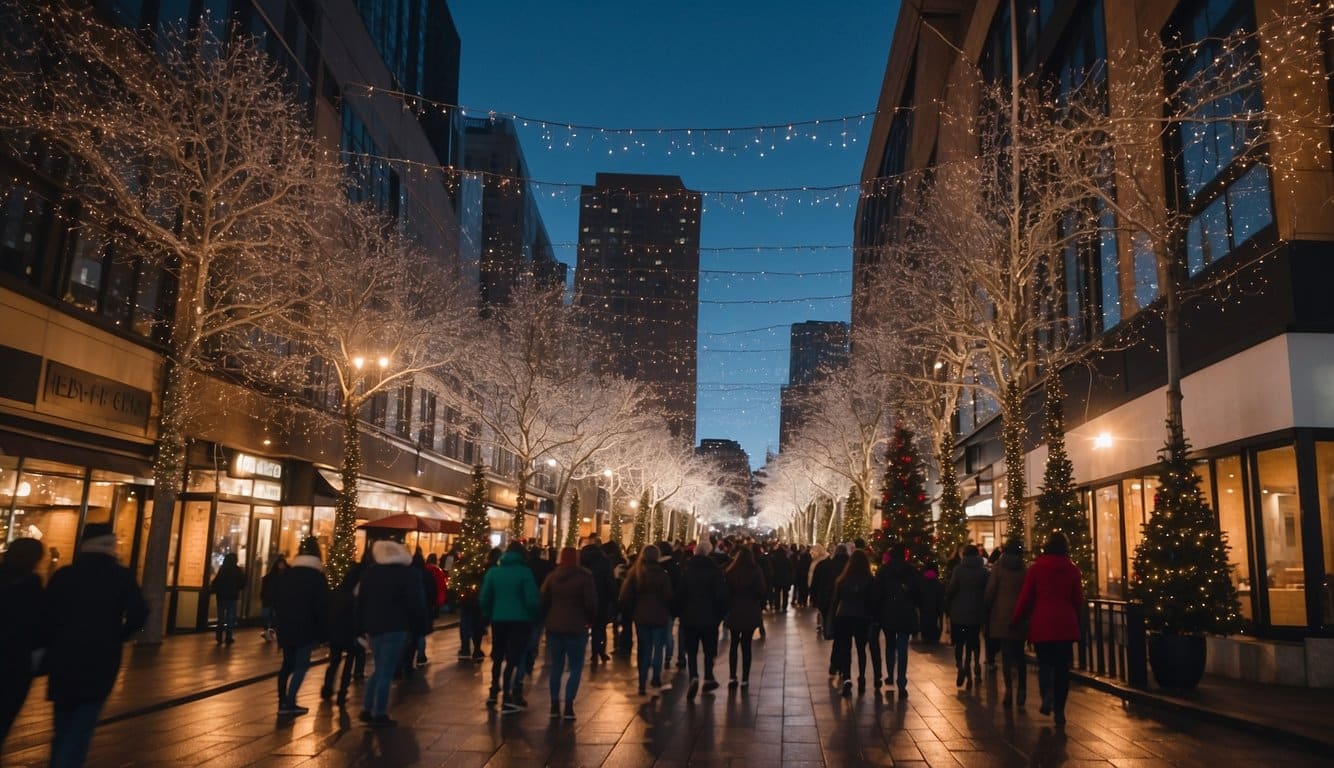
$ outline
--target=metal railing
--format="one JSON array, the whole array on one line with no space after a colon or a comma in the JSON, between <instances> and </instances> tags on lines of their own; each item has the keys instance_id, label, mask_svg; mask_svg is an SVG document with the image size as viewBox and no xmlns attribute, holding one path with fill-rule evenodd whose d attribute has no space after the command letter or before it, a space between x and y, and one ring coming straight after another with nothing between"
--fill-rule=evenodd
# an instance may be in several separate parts
<instances>
[{"instance_id":1,"label":"metal railing","mask_svg":"<svg viewBox=\"0 0 1334 768\"><path fill-rule=\"evenodd\" d=\"M1141 603L1099 599L1089 599L1084 620L1083 640L1079 644L1076 662L1078 668L1084 672L1117 679L1134 687L1147 686L1147 650L1143 607Z\"/></svg>"}]
</instances>

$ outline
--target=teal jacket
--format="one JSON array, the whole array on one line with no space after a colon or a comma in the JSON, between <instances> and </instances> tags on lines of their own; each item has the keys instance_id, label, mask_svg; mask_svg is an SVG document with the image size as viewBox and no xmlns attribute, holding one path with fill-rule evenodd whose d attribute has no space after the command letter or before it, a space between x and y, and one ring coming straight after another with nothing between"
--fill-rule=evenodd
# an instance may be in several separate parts
<instances>
[{"instance_id":1,"label":"teal jacket","mask_svg":"<svg viewBox=\"0 0 1334 768\"><path fill-rule=\"evenodd\" d=\"M482 614L493 622L536 622L539 617L539 593L532 571L527 567L523 556L515 552L507 552L499 559L499 564L486 572L482 584L480 597Z\"/></svg>"}]
</instances>

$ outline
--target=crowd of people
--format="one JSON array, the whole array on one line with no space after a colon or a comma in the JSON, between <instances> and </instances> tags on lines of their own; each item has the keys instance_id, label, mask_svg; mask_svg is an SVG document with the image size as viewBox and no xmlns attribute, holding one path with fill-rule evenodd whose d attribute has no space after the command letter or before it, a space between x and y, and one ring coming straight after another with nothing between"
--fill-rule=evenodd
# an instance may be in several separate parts
<instances>
[{"instance_id":1,"label":"crowd of people","mask_svg":"<svg viewBox=\"0 0 1334 768\"><path fill-rule=\"evenodd\" d=\"M592 536L580 548L548 549L516 542L490 552L480 591L459 604L460 662L484 662L483 641L490 634L491 675L487 704L506 714L526 710L525 689L545 635L552 719L572 720L586 658L593 669L634 652L639 696L666 689L672 664L686 673L688 700L721 687L715 671L721 638L727 641L728 687L743 690L749 687L756 634L763 640L765 614L811 606L820 638L832 641L828 670L843 697L865 692L868 656L873 689L897 687L899 696L908 697L909 640L935 645L948 626L960 688L971 688L1000 656L1006 707L1026 704L1026 643L1032 642L1038 658L1041 712L1064 724L1073 643L1079 640L1083 605L1080 576L1059 533L1045 542L1042 555L1029 565L1017 538L986 557L976 545L964 546L942 567L895 543L878 553L859 540L834 546L792 546L733 536L703 538L688 544L662 541L632 553ZM320 696L345 708L352 681L365 681L360 719L372 727L393 726L388 712L391 684L427 662L426 641L446 600L447 571L454 554L438 562L389 539L374 541L338 584L330 589L317 539L307 538L291 561L278 557L261 581L265 641L276 641L283 656L277 679L277 713L287 718L308 712L296 701L316 647L327 643L330 652ZM115 560L115 537L105 526L88 525L74 563L56 572L44 589L35 572L43 547L29 538L11 542L0 570L0 597L7 620L0 638L0 744L18 713L34 674L49 673L48 696L56 704L52 765L82 765L97 717L119 671L122 644L142 627L148 611L131 572ZM209 589L217 605L216 643L234 643L236 604L246 582L235 556L227 555L213 576Z\"/></svg>"}]
</instances>

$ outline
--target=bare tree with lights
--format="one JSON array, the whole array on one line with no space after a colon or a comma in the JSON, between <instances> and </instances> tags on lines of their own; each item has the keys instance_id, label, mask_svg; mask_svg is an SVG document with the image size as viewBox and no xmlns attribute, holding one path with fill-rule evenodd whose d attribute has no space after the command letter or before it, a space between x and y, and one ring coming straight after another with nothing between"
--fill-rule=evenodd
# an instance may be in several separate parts
<instances>
[{"instance_id":1,"label":"bare tree with lights","mask_svg":"<svg viewBox=\"0 0 1334 768\"><path fill-rule=\"evenodd\" d=\"M113 235L112 246L148 259L175 278L175 312L167 337L167 362L158 413L154 509L144 556L144 589L151 614L142 640L152 643L162 640L168 553L186 461L186 437L194 416L205 406L193 385L223 361L218 351L244 344L255 323L285 310L302 295L287 268L306 245L312 203L338 171L335 161L316 143L301 108L290 98L271 62L248 40L218 41L203 24L195 32L161 31L150 49L137 30L103 25L87 10L74 10L62 3L22 5L23 18L0 58L0 120L15 157L36 158L45 147L61 158L86 221Z\"/></svg>"}]
</instances>

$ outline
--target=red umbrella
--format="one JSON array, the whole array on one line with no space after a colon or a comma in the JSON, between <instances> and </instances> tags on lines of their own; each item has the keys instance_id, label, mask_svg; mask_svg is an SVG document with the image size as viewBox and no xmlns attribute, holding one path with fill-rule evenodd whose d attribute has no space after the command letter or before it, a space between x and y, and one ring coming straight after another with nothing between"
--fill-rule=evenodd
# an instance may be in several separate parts
<instances>
[{"instance_id":1,"label":"red umbrella","mask_svg":"<svg viewBox=\"0 0 1334 768\"><path fill-rule=\"evenodd\" d=\"M461 531L461 525L456 521L435 519L405 513L401 513L363 524L358 528L365 530L385 530L426 533L439 533L456 534Z\"/></svg>"}]
</instances>

